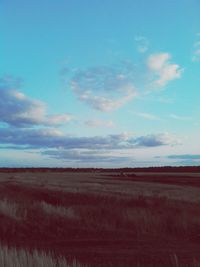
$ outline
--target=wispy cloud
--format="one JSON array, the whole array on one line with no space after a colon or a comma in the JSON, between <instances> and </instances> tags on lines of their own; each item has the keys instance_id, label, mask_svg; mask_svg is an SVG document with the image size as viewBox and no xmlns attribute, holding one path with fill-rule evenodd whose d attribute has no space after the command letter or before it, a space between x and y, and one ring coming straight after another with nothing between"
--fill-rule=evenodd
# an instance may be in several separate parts
<instances>
[{"instance_id":1,"label":"wispy cloud","mask_svg":"<svg viewBox=\"0 0 200 267\"><path fill-rule=\"evenodd\" d=\"M87 104L94 109L105 112L113 111L123 106L137 95L137 91L134 84L133 73L133 69L129 68L127 65L123 63L117 66L110 66L92 67L81 71L77 71L75 75L71 78L71 87L73 91L77 96L79 100Z\"/></svg>"},{"instance_id":2,"label":"wispy cloud","mask_svg":"<svg viewBox=\"0 0 200 267\"><path fill-rule=\"evenodd\" d=\"M181 121L185 121L192 120L192 118L188 116L182 116L174 114L170 114L169 117L173 119Z\"/></svg>"},{"instance_id":3,"label":"wispy cloud","mask_svg":"<svg viewBox=\"0 0 200 267\"><path fill-rule=\"evenodd\" d=\"M166 157L170 159L174 159L189 160L200 160L200 154L180 154L178 155L170 155Z\"/></svg>"},{"instance_id":4,"label":"wispy cloud","mask_svg":"<svg viewBox=\"0 0 200 267\"><path fill-rule=\"evenodd\" d=\"M100 111L104 112L108 112L113 111L121 107L131 100L135 95L136 97L136 93L130 90L127 94L126 96L121 97L121 99L110 99L106 97L99 96L95 96L93 95L89 92L87 92L79 96L79 100L83 101L84 102L93 108Z\"/></svg>"},{"instance_id":5,"label":"wispy cloud","mask_svg":"<svg viewBox=\"0 0 200 267\"><path fill-rule=\"evenodd\" d=\"M196 36L196 41L194 42L193 49L192 61L195 62L199 62L200 60L200 33L197 33Z\"/></svg>"},{"instance_id":6,"label":"wispy cloud","mask_svg":"<svg viewBox=\"0 0 200 267\"><path fill-rule=\"evenodd\" d=\"M170 81L180 78L183 71L183 70L178 64L172 63L170 62L171 56L169 53L156 53L158 54L153 54L148 57L147 60L147 66L148 68L154 76L153 79L153 85L157 87L162 87L166 85Z\"/></svg>"},{"instance_id":7,"label":"wispy cloud","mask_svg":"<svg viewBox=\"0 0 200 267\"><path fill-rule=\"evenodd\" d=\"M147 38L143 36L135 36L135 41L137 45L137 49L139 53L144 53L148 51L149 47L149 42Z\"/></svg>"},{"instance_id":8,"label":"wispy cloud","mask_svg":"<svg viewBox=\"0 0 200 267\"><path fill-rule=\"evenodd\" d=\"M18 85L19 87L18 81L11 77L4 77L0 79L0 121L16 127L23 127L41 125L50 126L63 124L72 120L72 115L68 113L64 114L48 115L47 112L47 106L44 102L34 99L28 97L20 91L18 89Z\"/></svg>"},{"instance_id":9,"label":"wispy cloud","mask_svg":"<svg viewBox=\"0 0 200 267\"><path fill-rule=\"evenodd\" d=\"M95 66L80 70L78 68L69 78L69 83L72 90L76 96L81 102L86 104L93 109L103 112L110 112L119 109L138 96L140 96L150 92L149 88L157 88L166 86L171 81L180 78L183 70L179 65L171 62L171 55L168 53L158 53L156 54L152 54L146 58L146 65L142 62L135 63L125 60L113 65L99 66ZM137 37L136 40L143 40L144 37Z\"/></svg>"},{"instance_id":10,"label":"wispy cloud","mask_svg":"<svg viewBox=\"0 0 200 267\"><path fill-rule=\"evenodd\" d=\"M136 112L134 113L135 115L147 120L156 121L161 120L158 116L150 113Z\"/></svg>"},{"instance_id":11,"label":"wispy cloud","mask_svg":"<svg viewBox=\"0 0 200 267\"><path fill-rule=\"evenodd\" d=\"M95 128L102 127L110 128L114 127L114 123L113 121L109 121L94 119L90 120L85 121L85 125L89 127Z\"/></svg>"}]
</instances>

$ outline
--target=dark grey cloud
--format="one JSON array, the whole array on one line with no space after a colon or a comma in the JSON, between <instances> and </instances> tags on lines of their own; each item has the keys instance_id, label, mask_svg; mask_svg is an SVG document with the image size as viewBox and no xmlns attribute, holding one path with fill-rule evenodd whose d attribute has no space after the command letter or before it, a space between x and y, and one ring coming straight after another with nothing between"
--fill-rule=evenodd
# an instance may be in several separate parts
<instances>
[{"instance_id":1,"label":"dark grey cloud","mask_svg":"<svg viewBox=\"0 0 200 267\"><path fill-rule=\"evenodd\" d=\"M62 150L48 150L41 153L44 155L46 155L51 157L52 158L64 160L64 161L87 162L93 163L98 162L114 162L112 163L120 162L118 163L126 162L130 161L130 157L115 156L109 153L110 152L103 151L103 153L100 151L82 150L74 149L68 150L64 150L60 149Z\"/></svg>"},{"instance_id":2,"label":"dark grey cloud","mask_svg":"<svg viewBox=\"0 0 200 267\"><path fill-rule=\"evenodd\" d=\"M0 79L0 121L16 127L20 127L42 125L49 126L63 124L71 120L73 115L67 113L65 114L47 115L47 107L45 103L41 101L30 98L25 95L17 89L20 85L20 80L17 80L9 76L10 77L5 77Z\"/></svg>"},{"instance_id":3,"label":"dark grey cloud","mask_svg":"<svg viewBox=\"0 0 200 267\"><path fill-rule=\"evenodd\" d=\"M176 139L168 134L149 135L145 136L138 137L134 137L131 135L126 133L103 136L81 137L73 136L65 134L57 129L47 128L33 129L27 128L19 128L9 127L0 129L0 143L3 145L28 146L34 148L51 148L74 149L92 149L90 150L99 149L127 149L141 147L154 147L166 145L174 145L178 143Z\"/></svg>"},{"instance_id":4,"label":"dark grey cloud","mask_svg":"<svg viewBox=\"0 0 200 267\"><path fill-rule=\"evenodd\" d=\"M179 140L173 136L167 133L162 133L160 134L153 134L144 136L140 136L140 137L134 139L133 142L136 146L143 147L153 147L169 145L175 145L180 144L180 140Z\"/></svg>"},{"instance_id":5,"label":"dark grey cloud","mask_svg":"<svg viewBox=\"0 0 200 267\"><path fill-rule=\"evenodd\" d=\"M98 149L112 149L125 148L129 148L130 144L127 138L126 134L120 134L104 136L82 137L76 137L65 134L59 130L50 128L34 129L22 129L11 127L13 128L4 128L0 129L0 143L4 144L24 146L28 146L38 148L66 148L71 149L75 148Z\"/></svg>"}]
</instances>

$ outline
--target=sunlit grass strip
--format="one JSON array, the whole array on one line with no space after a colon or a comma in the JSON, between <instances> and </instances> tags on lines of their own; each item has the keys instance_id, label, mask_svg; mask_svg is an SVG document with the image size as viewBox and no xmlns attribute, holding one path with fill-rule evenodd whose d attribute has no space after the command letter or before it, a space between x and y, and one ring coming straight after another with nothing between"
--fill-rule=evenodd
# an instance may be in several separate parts
<instances>
[{"instance_id":1,"label":"sunlit grass strip","mask_svg":"<svg viewBox=\"0 0 200 267\"><path fill-rule=\"evenodd\" d=\"M0 214L6 215L7 216L13 219L17 219L19 218L18 214L19 206L17 203L8 201L7 199L2 199L4 200L0 200Z\"/></svg>"},{"instance_id":2,"label":"sunlit grass strip","mask_svg":"<svg viewBox=\"0 0 200 267\"><path fill-rule=\"evenodd\" d=\"M73 208L71 207L70 207L56 206L49 204L43 201L41 203L41 207L44 212L51 215L56 215L62 217L64 217L70 219L78 219L78 217L75 213Z\"/></svg>"},{"instance_id":3,"label":"sunlit grass strip","mask_svg":"<svg viewBox=\"0 0 200 267\"><path fill-rule=\"evenodd\" d=\"M66 259L64 257L60 257L56 259L52 257L51 253L46 253L42 251L40 252L37 250L32 251L34 252L30 252L24 249L9 248L6 246L0 245L0 266L3 267L84 267L77 260L73 260L73 262L72 263L68 263Z\"/></svg>"}]
</instances>

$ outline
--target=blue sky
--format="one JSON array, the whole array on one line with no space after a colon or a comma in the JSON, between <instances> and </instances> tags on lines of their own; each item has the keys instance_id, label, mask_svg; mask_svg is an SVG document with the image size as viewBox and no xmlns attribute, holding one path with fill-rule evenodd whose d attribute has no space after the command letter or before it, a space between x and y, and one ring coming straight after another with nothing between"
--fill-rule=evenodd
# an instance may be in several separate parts
<instances>
[{"instance_id":1,"label":"blue sky","mask_svg":"<svg viewBox=\"0 0 200 267\"><path fill-rule=\"evenodd\" d=\"M196 0L159 1L135 0L68 0L50 1L0 0L0 29L1 33L0 54L0 166L50 166L99 167L144 166L177 165L200 165L200 143L199 139L200 127L200 19L199 14L200 2Z\"/></svg>"}]
</instances>

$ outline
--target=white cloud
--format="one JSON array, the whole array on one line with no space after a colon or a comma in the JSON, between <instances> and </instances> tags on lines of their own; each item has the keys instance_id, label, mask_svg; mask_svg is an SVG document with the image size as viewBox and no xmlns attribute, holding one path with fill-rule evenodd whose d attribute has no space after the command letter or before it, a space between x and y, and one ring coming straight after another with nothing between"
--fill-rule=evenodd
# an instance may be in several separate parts
<instances>
[{"instance_id":1,"label":"white cloud","mask_svg":"<svg viewBox=\"0 0 200 267\"><path fill-rule=\"evenodd\" d=\"M154 54L149 56L147 63L149 68L154 71L160 71L165 65L167 60L168 61L170 59L170 55L167 53L161 53L159 54Z\"/></svg>"},{"instance_id":2,"label":"white cloud","mask_svg":"<svg viewBox=\"0 0 200 267\"><path fill-rule=\"evenodd\" d=\"M147 51L149 47L149 42L147 38L143 36L136 36L135 39L135 41L137 45L137 49L139 53L143 53L147 52Z\"/></svg>"},{"instance_id":3,"label":"white cloud","mask_svg":"<svg viewBox=\"0 0 200 267\"><path fill-rule=\"evenodd\" d=\"M176 79L180 78L183 71L183 69L177 64L172 63L170 62L171 56L169 53L157 53L159 54L154 54L150 55L147 59L147 66L148 68L154 76L153 78L153 82L154 86L161 87L165 86L168 82Z\"/></svg>"},{"instance_id":4,"label":"white cloud","mask_svg":"<svg viewBox=\"0 0 200 267\"><path fill-rule=\"evenodd\" d=\"M47 115L47 106L44 102L34 99L28 97L20 91L18 90L18 86L14 80L9 79L5 78L1 78L0 81L0 121L8 124L14 126L18 127L42 125L49 126L63 124L73 119L71 114L65 114Z\"/></svg>"},{"instance_id":5,"label":"white cloud","mask_svg":"<svg viewBox=\"0 0 200 267\"><path fill-rule=\"evenodd\" d=\"M114 127L114 125L113 121L108 121L93 119L94 120L89 120L85 121L85 125L86 125L90 127L96 128L99 127L103 127L110 128Z\"/></svg>"}]
</instances>

